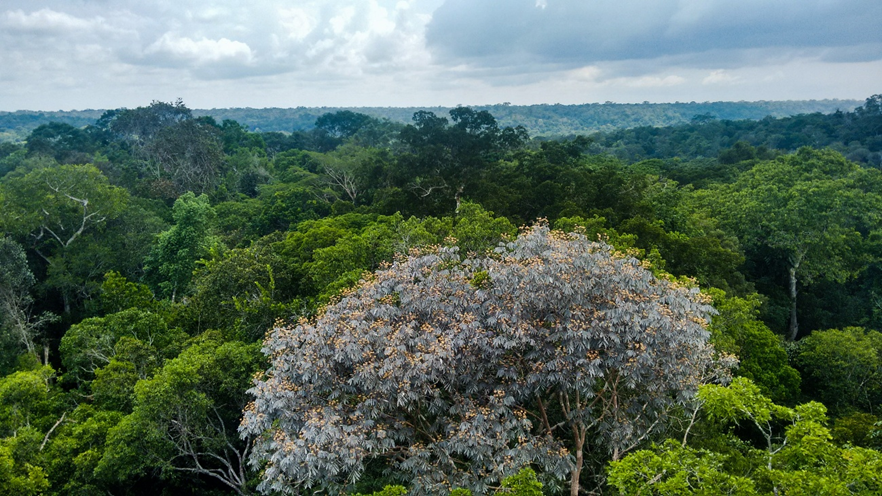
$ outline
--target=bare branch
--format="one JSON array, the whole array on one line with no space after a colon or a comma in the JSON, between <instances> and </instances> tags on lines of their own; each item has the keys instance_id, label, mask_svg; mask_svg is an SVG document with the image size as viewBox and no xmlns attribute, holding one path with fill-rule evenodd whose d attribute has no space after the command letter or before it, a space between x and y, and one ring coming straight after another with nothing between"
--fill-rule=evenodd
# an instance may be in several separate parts
<instances>
[{"instance_id":1,"label":"bare branch","mask_svg":"<svg viewBox=\"0 0 882 496\"><path fill-rule=\"evenodd\" d=\"M50 437L52 433L64 420L67 412L64 412L62 415L49 430L46 434L42 442L38 451L42 452Z\"/></svg>"}]
</instances>

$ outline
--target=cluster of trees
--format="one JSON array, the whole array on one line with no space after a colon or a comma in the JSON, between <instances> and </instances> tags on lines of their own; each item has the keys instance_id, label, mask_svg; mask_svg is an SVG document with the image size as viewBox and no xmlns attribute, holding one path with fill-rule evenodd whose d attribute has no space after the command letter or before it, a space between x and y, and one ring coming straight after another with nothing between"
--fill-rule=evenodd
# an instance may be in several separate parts
<instances>
[{"instance_id":1,"label":"cluster of trees","mask_svg":"<svg viewBox=\"0 0 882 496\"><path fill-rule=\"evenodd\" d=\"M882 176L871 160L855 162L833 148L800 147L804 141L732 141L700 159L675 145L634 161L612 152L605 136L533 140L522 126L503 126L488 111L459 107L447 115L418 111L406 125L345 110L321 115L309 131L252 132L237 122L196 115L180 101L105 112L90 126L49 123L33 129L25 143L0 145L0 492L11 494L250 494L304 488L378 494L557 493L690 494L874 494L880 490L882 379L882 246ZM857 111L828 117L852 123L854 140L876 154L882 97L873 96ZM654 132L695 142L736 124L709 121ZM802 117L763 120L762 129L784 128Z\"/></svg>"},{"instance_id":2,"label":"cluster of trees","mask_svg":"<svg viewBox=\"0 0 882 496\"><path fill-rule=\"evenodd\" d=\"M877 95L868 99L865 104L850 112L839 110L827 114L819 112L780 118L767 117L757 120L745 120L725 119L714 113L696 114L690 122L668 127L656 127L644 126L606 131L595 135L594 152L610 153L626 161L631 162L653 158L666 159L676 158L695 162L691 168L700 169L712 164L703 159L718 158L720 164L731 164L755 158L768 159L783 150L794 150L802 147L831 148L845 155L849 160L878 168L882 165L882 118L880 112L881 98ZM686 164L676 164L671 169L682 169Z\"/></svg>"}]
</instances>

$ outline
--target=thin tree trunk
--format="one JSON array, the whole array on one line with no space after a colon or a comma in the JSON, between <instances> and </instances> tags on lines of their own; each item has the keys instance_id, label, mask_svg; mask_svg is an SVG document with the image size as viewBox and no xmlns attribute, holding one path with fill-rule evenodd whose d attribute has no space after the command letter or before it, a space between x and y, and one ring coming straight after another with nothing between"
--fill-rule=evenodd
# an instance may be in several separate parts
<instances>
[{"instance_id":1,"label":"thin tree trunk","mask_svg":"<svg viewBox=\"0 0 882 496\"><path fill-rule=\"evenodd\" d=\"M580 485L580 476L584 461L583 456L583 450L584 446L586 429L579 429L578 427L574 429L575 451L575 455L576 459L574 468L571 474L570 496L578 496Z\"/></svg>"},{"instance_id":2,"label":"thin tree trunk","mask_svg":"<svg viewBox=\"0 0 882 496\"><path fill-rule=\"evenodd\" d=\"M790 341L795 341L798 335L797 306L797 279L796 274L797 266L791 266L789 270L789 288L791 303L789 330L789 337Z\"/></svg>"}]
</instances>

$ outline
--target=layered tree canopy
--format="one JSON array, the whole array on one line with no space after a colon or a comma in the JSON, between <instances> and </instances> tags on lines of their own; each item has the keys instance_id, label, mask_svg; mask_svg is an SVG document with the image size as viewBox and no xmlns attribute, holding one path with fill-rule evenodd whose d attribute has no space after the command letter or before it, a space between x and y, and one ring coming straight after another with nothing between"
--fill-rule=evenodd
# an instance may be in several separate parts
<instances>
[{"instance_id":1,"label":"layered tree canopy","mask_svg":"<svg viewBox=\"0 0 882 496\"><path fill-rule=\"evenodd\" d=\"M479 495L738 494L879 494L882 439L882 203L880 101L878 94L857 111L728 122L717 104L703 104L690 124L555 138L526 135L552 107L512 107L498 116L483 108L423 109L402 120L393 108L371 116L348 110L318 116L305 109L266 109L276 122L271 129L239 118L252 110L201 115L179 101L105 112L94 124L40 122L25 141L0 144L0 494L84 495L227 494ZM554 112L576 123L575 108L554 105ZM0 141L25 134L0 129Z\"/></svg>"}]
</instances>

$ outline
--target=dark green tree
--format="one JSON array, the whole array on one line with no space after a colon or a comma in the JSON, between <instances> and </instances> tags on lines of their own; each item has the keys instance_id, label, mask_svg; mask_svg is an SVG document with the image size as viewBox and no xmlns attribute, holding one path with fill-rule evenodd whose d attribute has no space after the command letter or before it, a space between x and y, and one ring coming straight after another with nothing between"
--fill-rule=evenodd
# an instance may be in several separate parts
<instances>
[{"instance_id":1,"label":"dark green tree","mask_svg":"<svg viewBox=\"0 0 882 496\"><path fill-rule=\"evenodd\" d=\"M346 110L323 114L315 121L315 128L323 132L332 138L340 139L344 139L352 136L374 119L367 115Z\"/></svg>"},{"instance_id":2,"label":"dark green tree","mask_svg":"<svg viewBox=\"0 0 882 496\"><path fill-rule=\"evenodd\" d=\"M46 263L48 276L44 284L50 288L57 289L61 294L66 315L70 313L71 303L75 298L88 296L88 292L80 290L83 281L99 275L90 273L90 268L97 267L99 245L93 236L104 230L107 222L121 215L129 201L127 190L110 185L107 179L94 165L82 165L63 165L52 167L41 167L26 173L17 173L4 177L0 187L0 199L4 206L4 218L0 220L5 230L23 240ZM86 251L90 252L90 263L85 264Z\"/></svg>"},{"instance_id":3,"label":"dark green tree","mask_svg":"<svg viewBox=\"0 0 882 496\"><path fill-rule=\"evenodd\" d=\"M735 375L748 378L762 390L763 394L778 402L793 403L800 395L801 378L797 370L790 366L787 353L783 345L781 336L773 333L759 318L762 300L758 294L751 294L744 298L729 296L717 289L711 289L707 292L713 297L714 307L719 313L712 318L709 328L712 335L711 340L717 351L736 355L739 359L739 367L734 371Z\"/></svg>"},{"instance_id":4,"label":"dark green tree","mask_svg":"<svg viewBox=\"0 0 882 496\"><path fill-rule=\"evenodd\" d=\"M133 346L143 348L137 352L145 355L139 360L138 373L141 379L147 377L154 367L161 365L163 359L177 354L186 336L180 329L170 328L160 316L150 312L134 308L122 311L104 316L86 319L70 327L62 339L59 348L65 370L64 379L71 384L85 385L93 379L96 371L100 368L110 364L113 359L128 360L126 351L133 351ZM122 338L139 341L119 344Z\"/></svg>"},{"instance_id":5,"label":"dark green tree","mask_svg":"<svg viewBox=\"0 0 882 496\"><path fill-rule=\"evenodd\" d=\"M57 122L53 122L39 126L31 132L27 140L28 155L46 155L52 157L60 163L92 163L94 154L99 148L94 131L90 133L90 128L81 129L68 124Z\"/></svg>"},{"instance_id":6,"label":"dark green tree","mask_svg":"<svg viewBox=\"0 0 882 496\"><path fill-rule=\"evenodd\" d=\"M196 119L188 119L160 128L144 149L148 158L149 170L155 182L169 182L173 187L176 196L189 191L200 194L213 192L220 182L224 158L220 132L217 128Z\"/></svg>"},{"instance_id":7,"label":"dark green tree","mask_svg":"<svg viewBox=\"0 0 882 496\"><path fill-rule=\"evenodd\" d=\"M804 374L807 394L827 405L835 413L840 415L856 410L878 414L882 399L882 333L855 327L839 330L835 329L815 331L798 343L796 359L797 365Z\"/></svg>"},{"instance_id":8,"label":"dark green tree","mask_svg":"<svg viewBox=\"0 0 882 496\"><path fill-rule=\"evenodd\" d=\"M399 159L402 172L407 179L406 186L420 198L433 201L440 196L438 206L431 211L439 213L457 212L464 195L490 171L490 166L502 158L507 153L521 147L528 137L524 127L510 128L501 128L489 112L473 110L467 107L459 107L449 111L453 123L448 126L448 120L427 111L416 112L413 117L414 124L406 126L401 132L400 139L409 151Z\"/></svg>"},{"instance_id":9,"label":"dark green tree","mask_svg":"<svg viewBox=\"0 0 882 496\"><path fill-rule=\"evenodd\" d=\"M24 250L18 243L4 236L0 236L0 351L0 370L5 370L12 362L14 357L21 353L37 354L37 339L42 327L56 319L49 312L34 316L33 309L34 300L30 293L35 283L35 279L28 266Z\"/></svg>"},{"instance_id":10,"label":"dark green tree","mask_svg":"<svg viewBox=\"0 0 882 496\"><path fill-rule=\"evenodd\" d=\"M192 113L180 99L172 103L153 101L148 107L138 107L134 109L128 109L124 108L105 112L96 123L97 127L107 129L126 140L141 146L145 145L162 129L183 121L192 119Z\"/></svg>"}]
</instances>

